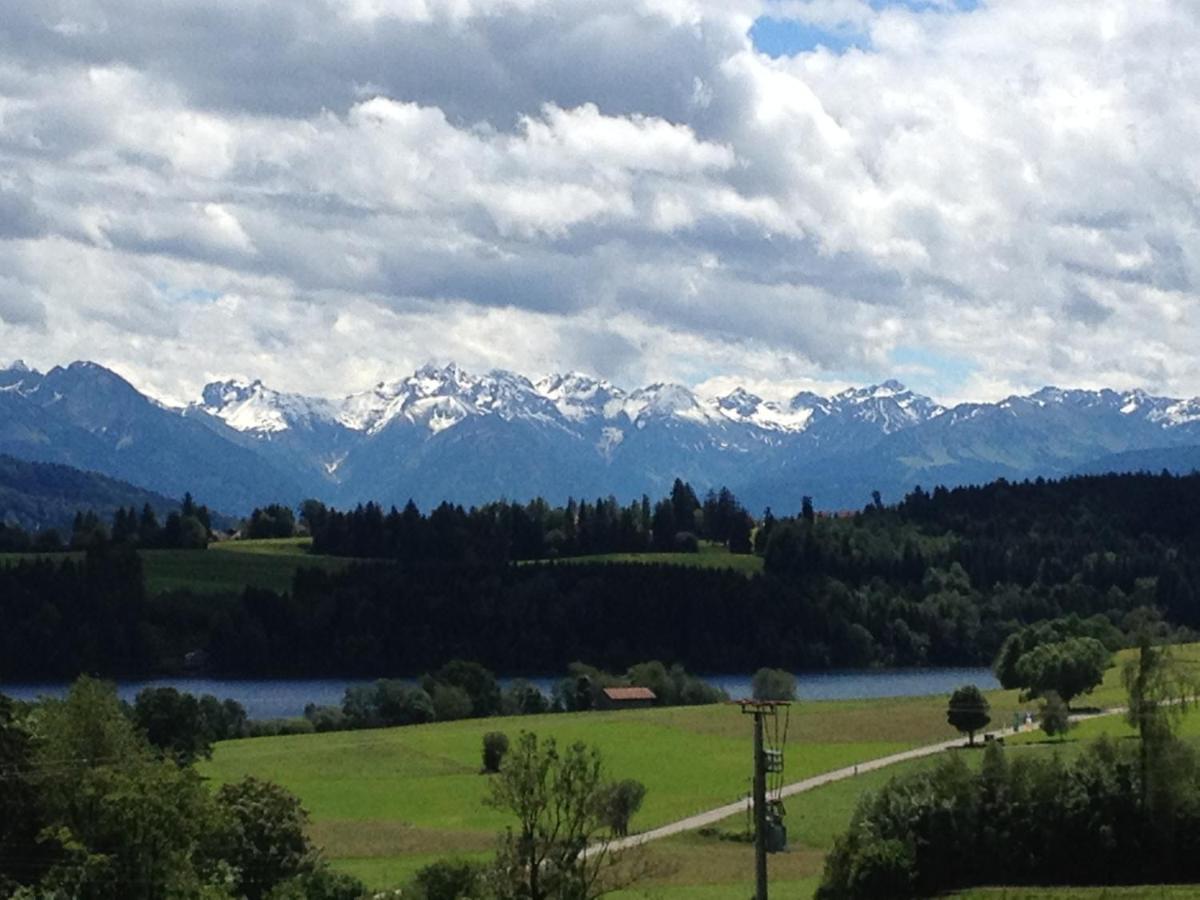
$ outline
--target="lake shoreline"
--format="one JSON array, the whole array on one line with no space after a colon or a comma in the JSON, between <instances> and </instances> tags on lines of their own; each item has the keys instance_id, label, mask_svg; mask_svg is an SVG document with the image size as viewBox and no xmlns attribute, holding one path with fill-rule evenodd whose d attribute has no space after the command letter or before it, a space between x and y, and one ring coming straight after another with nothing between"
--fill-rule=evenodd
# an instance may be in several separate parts
<instances>
[{"instance_id":1,"label":"lake shoreline","mask_svg":"<svg viewBox=\"0 0 1200 900\"><path fill-rule=\"evenodd\" d=\"M119 697L131 702L139 691L147 687L172 687L195 695L211 694L222 700L233 699L242 704L251 719L291 718L301 716L307 704L340 706L346 689L351 686L374 683L375 678L287 679L229 679L196 676L116 680ZM798 700L806 701L876 699L928 696L951 692L960 685L972 683L984 690L997 689L999 685L991 671L982 667L914 668L912 669L833 670L796 672ZM31 682L27 683L0 683L0 693L17 700L32 701L41 696L63 696L70 682ZM751 674L708 674L697 676L707 682L723 689L734 699L750 696ZM549 676L503 676L498 679L504 686L519 678L532 683L547 694L565 675ZM401 678L404 682L415 683L416 678Z\"/></svg>"}]
</instances>

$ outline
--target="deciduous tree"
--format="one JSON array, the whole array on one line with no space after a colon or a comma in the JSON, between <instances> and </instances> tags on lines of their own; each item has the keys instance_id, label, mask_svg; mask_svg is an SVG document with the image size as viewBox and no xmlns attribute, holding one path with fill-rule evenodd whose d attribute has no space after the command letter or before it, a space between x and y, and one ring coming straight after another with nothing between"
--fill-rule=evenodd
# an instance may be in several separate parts
<instances>
[{"instance_id":1,"label":"deciduous tree","mask_svg":"<svg viewBox=\"0 0 1200 900\"><path fill-rule=\"evenodd\" d=\"M969 736L969 742L973 747L975 733L986 727L990 720L990 704L976 685L964 685L955 690L950 699L947 711L947 720L950 725Z\"/></svg>"},{"instance_id":2,"label":"deciduous tree","mask_svg":"<svg viewBox=\"0 0 1200 900\"><path fill-rule=\"evenodd\" d=\"M497 900L593 900L628 883L629 870L619 865L610 850L609 832L600 802L606 785L599 751L577 742L561 753L553 738L540 741L535 734L521 733L497 777L491 781L487 804L515 817L517 823L503 834L494 872Z\"/></svg>"}]
</instances>

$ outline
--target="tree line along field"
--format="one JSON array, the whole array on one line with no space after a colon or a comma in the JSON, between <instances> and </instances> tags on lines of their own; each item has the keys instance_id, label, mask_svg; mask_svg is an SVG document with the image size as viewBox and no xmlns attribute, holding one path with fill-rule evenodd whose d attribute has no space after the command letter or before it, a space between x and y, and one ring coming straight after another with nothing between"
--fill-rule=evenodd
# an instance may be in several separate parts
<instances>
[{"instance_id":1,"label":"tree line along field","mask_svg":"<svg viewBox=\"0 0 1200 900\"><path fill-rule=\"evenodd\" d=\"M481 805L487 778L479 774L482 734L499 729L514 737L524 729L568 743L578 740L599 747L612 778L639 778L648 788L645 803L632 825L639 832L740 799L747 792L751 757L750 723L734 706L634 710L459 721L391 729L240 740L219 744L203 772L220 783L249 774L277 781L300 795L313 817L313 835L335 865L380 888L401 884L422 866L449 855L488 858L505 818ZM788 782L955 736L946 722L945 696L869 701L798 702L792 709L786 756ZM894 775L934 763L927 758L864 774L786 800L792 850L771 857L772 880L786 896L810 896L819 881L824 857L836 834L844 830L863 791L879 788ZM648 886L663 900L704 900L752 893L752 857L749 845L693 832L654 843L646 852L658 871ZM1012 753L1071 753L1102 732L1119 737L1132 734L1120 716L1081 722L1065 741L1047 741L1039 731L1007 737ZM1120 675L1121 655L1099 688L1081 703L1110 708L1125 701ZM989 692L993 728L1011 726L1014 712L1035 707L1019 701L1015 691ZM1200 740L1200 720L1184 718L1183 736ZM1200 665L1200 644L1179 649L1180 657ZM744 816L720 824L723 833L745 830ZM624 900L645 896L641 888L616 895Z\"/></svg>"}]
</instances>

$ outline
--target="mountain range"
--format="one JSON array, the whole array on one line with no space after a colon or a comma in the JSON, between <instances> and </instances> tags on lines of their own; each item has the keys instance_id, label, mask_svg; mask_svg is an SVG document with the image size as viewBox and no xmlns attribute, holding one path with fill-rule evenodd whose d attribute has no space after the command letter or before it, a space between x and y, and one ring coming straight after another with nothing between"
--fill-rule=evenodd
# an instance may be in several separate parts
<instances>
[{"instance_id":1,"label":"mountain range","mask_svg":"<svg viewBox=\"0 0 1200 900\"><path fill-rule=\"evenodd\" d=\"M505 370L473 375L454 364L422 367L410 375L337 400L276 391L258 381L233 380L208 384L197 401L181 408L147 397L114 372L92 362L78 362L42 374L18 363L0 371L0 454L93 470L172 497L190 491L200 500L229 513L245 513L255 505L314 497L341 506L367 500L399 505L412 498L425 509L443 500L467 503L510 498L663 495L678 476L700 490L727 485L755 512L768 505L790 512L809 494L821 509L861 508L876 490L894 500L918 484L924 487L1138 468L1192 470L1200 458L1200 400L1153 396L1141 391L1045 389L993 403L968 403L947 408L893 380L824 397L806 391L776 403L742 389L706 398L681 385L658 383L628 391L604 380L573 372L534 380Z\"/></svg>"}]
</instances>

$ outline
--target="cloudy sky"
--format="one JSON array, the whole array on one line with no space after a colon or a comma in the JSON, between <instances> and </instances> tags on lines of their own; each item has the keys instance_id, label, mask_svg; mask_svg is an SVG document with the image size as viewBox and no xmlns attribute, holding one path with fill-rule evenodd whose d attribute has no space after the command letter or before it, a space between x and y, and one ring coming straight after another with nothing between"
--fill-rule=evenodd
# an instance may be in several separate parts
<instances>
[{"instance_id":1,"label":"cloudy sky","mask_svg":"<svg viewBox=\"0 0 1200 900\"><path fill-rule=\"evenodd\" d=\"M1200 102L1200 8L1194 0L870 0L44 0L8 4L0 20L0 356L44 367L82 357L108 364L156 395L189 400L211 378L250 375L279 388L333 396L405 374L429 359L533 374L577 368L630 386L666 378L709 389L737 383L830 389L894 376L943 400L988 399L1045 385L1139 387L1175 394L1200 395Z\"/></svg>"}]
</instances>

